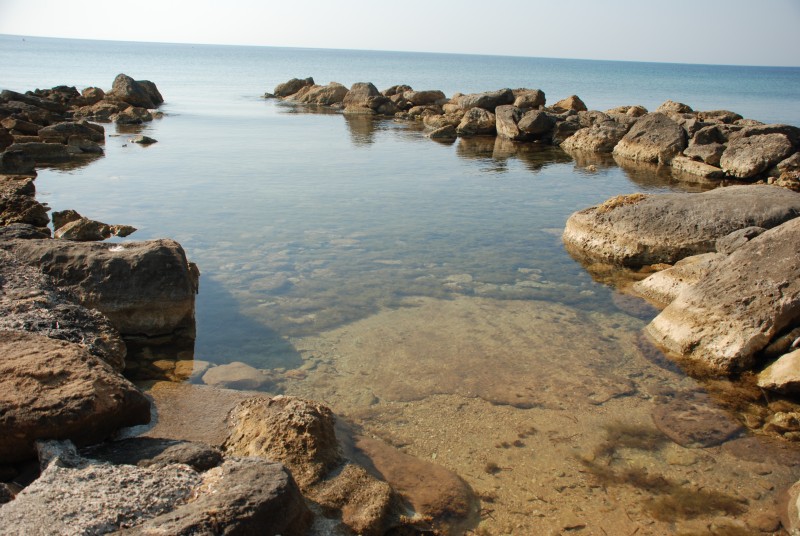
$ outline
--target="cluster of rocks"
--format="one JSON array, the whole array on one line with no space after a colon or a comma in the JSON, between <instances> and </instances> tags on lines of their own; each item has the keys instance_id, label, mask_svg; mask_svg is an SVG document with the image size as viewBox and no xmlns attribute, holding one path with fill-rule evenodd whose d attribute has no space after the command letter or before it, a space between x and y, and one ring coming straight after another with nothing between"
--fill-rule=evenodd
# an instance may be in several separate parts
<instances>
[{"instance_id":1,"label":"cluster of rocks","mask_svg":"<svg viewBox=\"0 0 800 536\"><path fill-rule=\"evenodd\" d=\"M800 341L800 193L770 185L742 185L715 189L705 193L635 194L615 197L601 204L575 213L568 220L562 237L568 250L592 271L604 271L608 265L655 272L632 285L632 291L664 309L644 330L654 342L696 372L728 375L757 372L759 386L773 392L773 396L796 396L800 394L800 369L797 365ZM772 429L789 438L800 439L799 413L793 426L777 426Z\"/></svg>"},{"instance_id":2,"label":"cluster of rocks","mask_svg":"<svg viewBox=\"0 0 800 536\"><path fill-rule=\"evenodd\" d=\"M105 133L103 126L89 121L114 122L120 124L138 124L151 120L159 114L156 109L164 100L155 84L149 81L136 81L124 74L119 74L108 93L97 87L89 87L80 92L73 86L58 86L51 89L29 91L24 94L4 89L0 94L0 173L31 173L37 165L52 164L85 159L102 155Z\"/></svg>"},{"instance_id":3,"label":"cluster of rocks","mask_svg":"<svg viewBox=\"0 0 800 536\"><path fill-rule=\"evenodd\" d=\"M588 110L584 102L575 94L546 107L545 93L538 89L508 89L472 94L457 93L448 98L439 90L414 91L409 85L397 85L380 92L372 83L357 83L348 88L335 82L323 86L315 84L313 78L289 80L265 95L291 103L340 109L346 114L365 114L423 121L431 139L451 140L457 137L494 136L515 142L556 144L569 153L611 153L620 159L670 166L684 175L698 179L722 179L752 181L764 179L800 191L800 128L780 124L766 125L726 110L696 111L686 104L667 101L650 113L642 106L624 106L604 111Z\"/></svg>"}]
</instances>

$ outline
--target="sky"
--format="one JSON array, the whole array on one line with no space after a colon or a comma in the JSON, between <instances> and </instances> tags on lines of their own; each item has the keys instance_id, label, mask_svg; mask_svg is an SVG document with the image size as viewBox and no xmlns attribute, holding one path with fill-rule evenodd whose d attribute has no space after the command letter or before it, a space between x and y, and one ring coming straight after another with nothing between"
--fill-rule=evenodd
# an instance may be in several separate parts
<instances>
[{"instance_id":1,"label":"sky","mask_svg":"<svg viewBox=\"0 0 800 536\"><path fill-rule=\"evenodd\" d=\"M493 2L474 0L302 0L298 2L266 0L138 0L134 2L83 0L0 0L0 34L110 40L405 51L712 64L800 66L800 0L549 0L512 0Z\"/></svg>"}]
</instances>

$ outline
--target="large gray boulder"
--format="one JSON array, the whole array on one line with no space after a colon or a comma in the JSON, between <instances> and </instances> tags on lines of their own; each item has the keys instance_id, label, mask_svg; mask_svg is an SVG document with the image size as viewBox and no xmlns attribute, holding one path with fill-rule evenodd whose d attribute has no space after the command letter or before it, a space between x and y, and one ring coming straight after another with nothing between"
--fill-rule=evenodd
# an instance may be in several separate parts
<instances>
[{"instance_id":1,"label":"large gray boulder","mask_svg":"<svg viewBox=\"0 0 800 536\"><path fill-rule=\"evenodd\" d=\"M34 456L34 442L39 439L70 439L79 444L86 444L101 441L120 428L150 422L150 404L146 397L111 367L79 344L51 339L42 335L23 332L0 331L0 407L4 408L0 416L0 464L30 459Z\"/></svg>"},{"instance_id":2,"label":"large gray boulder","mask_svg":"<svg viewBox=\"0 0 800 536\"><path fill-rule=\"evenodd\" d=\"M531 109L525 112L518 122L517 125L521 133L522 138L528 140L535 140L550 139L556 122L551 115L544 111Z\"/></svg>"},{"instance_id":3,"label":"large gray boulder","mask_svg":"<svg viewBox=\"0 0 800 536\"><path fill-rule=\"evenodd\" d=\"M750 185L719 188L705 193L674 193L654 195L635 194L615 197L601 204L572 214L568 220L562 237L569 250L577 256L584 256L632 267L661 263L673 263L687 256L716 251L716 240L740 229L752 226L771 228L800 215L800 194L778 187L763 185Z\"/></svg>"},{"instance_id":4,"label":"large gray boulder","mask_svg":"<svg viewBox=\"0 0 800 536\"><path fill-rule=\"evenodd\" d=\"M793 144L786 135L779 133L772 133L754 136L740 137L730 142L720 158L720 166L728 174L738 178L746 179L759 176L789 156L794 152Z\"/></svg>"},{"instance_id":5,"label":"large gray boulder","mask_svg":"<svg viewBox=\"0 0 800 536\"><path fill-rule=\"evenodd\" d=\"M755 356L786 328L798 324L800 318L800 218L794 218L754 238L711 267L706 277L683 292L647 326L646 331L655 342L670 352L679 355L715 372L732 373L751 368L755 362Z\"/></svg>"},{"instance_id":6,"label":"large gray boulder","mask_svg":"<svg viewBox=\"0 0 800 536\"><path fill-rule=\"evenodd\" d=\"M117 330L124 335L141 335L154 336L170 334L194 327L194 302L198 284L198 273L196 268L188 262L181 246L175 241L162 239L149 241L112 244L58 240L12 240L0 243L0 248L11 250L20 261L38 267L58 284L71 292L82 306L98 310L108 317Z\"/></svg>"},{"instance_id":7,"label":"large gray boulder","mask_svg":"<svg viewBox=\"0 0 800 536\"><path fill-rule=\"evenodd\" d=\"M477 107L492 112L499 106L504 105L513 104L515 97L512 90L507 88L495 91L464 95L458 97L456 103L462 110L469 110Z\"/></svg>"},{"instance_id":8,"label":"large gray boulder","mask_svg":"<svg viewBox=\"0 0 800 536\"><path fill-rule=\"evenodd\" d=\"M154 108L163 101L159 102L154 102L160 99L160 94L156 95L157 91L154 84L150 83L145 84L136 81L128 75L123 74L119 74L114 80L111 91L107 92L107 96L124 102L132 106L150 109Z\"/></svg>"},{"instance_id":9,"label":"large gray boulder","mask_svg":"<svg viewBox=\"0 0 800 536\"><path fill-rule=\"evenodd\" d=\"M613 153L621 157L638 161L669 164L673 157L685 149L687 145L687 136L685 130L677 123L662 113L654 112L640 118L614 148Z\"/></svg>"}]
</instances>

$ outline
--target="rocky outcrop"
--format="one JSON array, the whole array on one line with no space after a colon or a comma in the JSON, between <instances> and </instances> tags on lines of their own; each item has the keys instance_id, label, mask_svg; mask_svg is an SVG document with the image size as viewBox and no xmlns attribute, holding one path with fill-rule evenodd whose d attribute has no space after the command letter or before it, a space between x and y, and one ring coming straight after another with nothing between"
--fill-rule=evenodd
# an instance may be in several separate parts
<instances>
[{"instance_id":1,"label":"rocky outcrop","mask_svg":"<svg viewBox=\"0 0 800 536\"><path fill-rule=\"evenodd\" d=\"M600 205L574 213L568 220L562 237L570 252L577 256L586 256L632 267L661 263L673 263L686 256L715 251L716 241L736 230L754 226L771 228L800 215L800 195L784 189L763 185L751 185L722 188L699 194L681 193L654 195L637 194L613 198Z\"/></svg>"},{"instance_id":2,"label":"rocky outcrop","mask_svg":"<svg viewBox=\"0 0 800 536\"><path fill-rule=\"evenodd\" d=\"M400 110L389 97L382 95L374 85L370 83L357 83L352 86L345 96L342 102L346 114L393 115Z\"/></svg>"},{"instance_id":3,"label":"rocky outcrop","mask_svg":"<svg viewBox=\"0 0 800 536\"><path fill-rule=\"evenodd\" d=\"M470 110L474 108L480 108L493 113L498 106L512 104L515 99L513 91L507 88L496 91L462 95L454 99L455 103L463 110Z\"/></svg>"},{"instance_id":4,"label":"rocky outcrop","mask_svg":"<svg viewBox=\"0 0 800 536\"><path fill-rule=\"evenodd\" d=\"M305 104L324 106L340 105L343 101L348 91L346 87L335 82L332 82L326 86L320 86L316 85L303 87L300 91L289 97L289 100Z\"/></svg>"},{"instance_id":5,"label":"rocky outcrop","mask_svg":"<svg viewBox=\"0 0 800 536\"><path fill-rule=\"evenodd\" d=\"M136 81L132 78L124 74L120 74L113 80L112 89L108 92L107 96L117 99L132 106L140 108L151 109L164 102L154 83L147 81Z\"/></svg>"},{"instance_id":6,"label":"rocky outcrop","mask_svg":"<svg viewBox=\"0 0 800 536\"><path fill-rule=\"evenodd\" d=\"M198 286L198 271L187 261L184 251L178 243L171 240L158 240L120 244L108 244L59 240L10 240L0 244L0 248L11 250L20 261L39 268L72 293L81 305L103 312L122 335L141 335L154 336L170 334L183 330L194 330L194 299Z\"/></svg>"},{"instance_id":7,"label":"rocky outcrop","mask_svg":"<svg viewBox=\"0 0 800 536\"><path fill-rule=\"evenodd\" d=\"M456 129L458 136L494 135L496 132L496 121L495 114L480 107L472 107L466 113Z\"/></svg>"},{"instance_id":8,"label":"rocky outcrop","mask_svg":"<svg viewBox=\"0 0 800 536\"><path fill-rule=\"evenodd\" d=\"M307 77L309 78L301 79L293 78L286 82L276 86L273 92L273 96L280 98L292 95L296 93L305 87L314 85L314 81L312 77Z\"/></svg>"},{"instance_id":9,"label":"rocky outcrop","mask_svg":"<svg viewBox=\"0 0 800 536\"><path fill-rule=\"evenodd\" d=\"M28 459L34 456L34 441L47 438L70 439L81 445L101 441L119 428L150 422L149 402L135 387L122 377L109 365L90 353L86 348L76 343L55 340L34 333L0 331L0 395L3 411L0 415L0 464Z\"/></svg>"},{"instance_id":10,"label":"rocky outcrop","mask_svg":"<svg viewBox=\"0 0 800 536\"><path fill-rule=\"evenodd\" d=\"M47 214L48 208L40 203L35 198L35 187L33 179L26 177L0 176L0 226L5 226L16 223L25 224L40 228L45 228L49 222L49 218Z\"/></svg>"},{"instance_id":11,"label":"rocky outcrop","mask_svg":"<svg viewBox=\"0 0 800 536\"><path fill-rule=\"evenodd\" d=\"M614 121L609 120L597 123L587 128L580 129L561 143L561 148L568 152L573 151L584 151L606 153L611 153L616 145L627 133L629 129L628 125L620 124Z\"/></svg>"},{"instance_id":12,"label":"rocky outcrop","mask_svg":"<svg viewBox=\"0 0 800 536\"><path fill-rule=\"evenodd\" d=\"M800 265L797 261L800 256L800 218L795 218L757 236L711 267L706 277L682 292L645 329L656 343L674 354L680 355L716 372L731 373L754 367L757 354L785 329L795 326L800 322Z\"/></svg>"},{"instance_id":13,"label":"rocky outcrop","mask_svg":"<svg viewBox=\"0 0 800 536\"><path fill-rule=\"evenodd\" d=\"M674 121L662 113L654 112L641 117L630 130L612 150L615 155L637 161L667 164L687 146L687 135L683 128Z\"/></svg>"}]
</instances>

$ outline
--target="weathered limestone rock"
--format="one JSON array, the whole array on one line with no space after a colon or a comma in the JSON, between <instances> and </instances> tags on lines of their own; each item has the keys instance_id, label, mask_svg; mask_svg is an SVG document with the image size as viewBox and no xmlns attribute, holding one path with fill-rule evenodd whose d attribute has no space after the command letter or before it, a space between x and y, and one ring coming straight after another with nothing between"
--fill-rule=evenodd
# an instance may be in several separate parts
<instances>
[{"instance_id":1,"label":"weathered limestone rock","mask_svg":"<svg viewBox=\"0 0 800 536\"><path fill-rule=\"evenodd\" d=\"M784 355L770 365L759 374L758 379L758 386L765 389L789 395L797 395L800 391L800 349L797 349Z\"/></svg>"},{"instance_id":2,"label":"weathered limestone rock","mask_svg":"<svg viewBox=\"0 0 800 536\"><path fill-rule=\"evenodd\" d=\"M561 148L567 151L572 150L611 153L616 145L627 133L629 128L626 126L613 121L604 121L587 128L582 128L561 143Z\"/></svg>"},{"instance_id":3,"label":"weathered limestone rock","mask_svg":"<svg viewBox=\"0 0 800 536\"><path fill-rule=\"evenodd\" d=\"M361 83L354 83L349 90L342 103L344 105L346 113L375 113L373 107L372 103L376 97L381 97L384 103L388 99L380 94L379 90L371 83L359 82Z\"/></svg>"},{"instance_id":4,"label":"weathered limestone rock","mask_svg":"<svg viewBox=\"0 0 800 536\"><path fill-rule=\"evenodd\" d=\"M301 79L293 78L286 82L276 86L273 92L275 96L280 98L292 95L296 93L306 86L314 86L314 81L312 77L307 77L309 78Z\"/></svg>"},{"instance_id":5,"label":"weathered limestone rock","mask_svg":"<svg viewBox=\"0 0 800 536\"><path fill-rule=\"evenodd\" d=\"M202 378L204 383L211 386L234 389L255 390L267 389L274 386L272 378L263 371L241 362L232 362L207 369Z\"/></svg>"},{"instance_id":6,"label":"weathered limestone rock","mask_svg":"<svg viewBox=\"0 0 800 536\"><path fill-rule=\"evenodd\" d=\"M440 105L445 103L447 99L444 93L439 90L431 90L417 91L409 90L402 93L404 99L408 101L413 106Z\"/></svg>"},{"instance_id":7,"label":"weathered limestone rock","mask_svg":"<svg viewBox=\"0 0 800 536\"><path fill-rule=\"evenodd\" d=\"M792 154L794 150L792 143L784 134L776 133L755 136L739 137L731 141L721 156L720 165L724 171L730 175L740 178L753 178L765 172Z\"/></svg>"},{"instance_id":8,"label":"weathered limestone rock","mask_svg":"<svg viewBox=\"0 0 800 536\"><path fill-rule=\"evenodd\" d=\"M49 218L47 214L47 207L35 200L35 188L33 179L25 177L13 177L0 175L0 227L16 223L23 223L32 225L36 227L46 227L49 222Z\"/></svg>"},{"instance_id":9,"label":"weathered limestone rock","mask_svg":"<svg viewBox=\"0 0 800 536\"><path fill-rule=\"evenodd\" d=\"M741 115L727 110L713 110L711 111L702 111L697 113L699 120L705 122L712 122L726 124L732 124L744 118Z\"/></svg>"},{"instance_id":10,"label":"weathered limestone rock","mask_svg":"<svg viewBox=\"0 0 800 536\"><path fill-rule=\"evenodd\" d=\"M70 296L58 289L52 280L37 269L19 262L10 251L0 250L0 330L23 331L40 334L50 338L77 343L118 371L122 371L125 366L126 347L118 333L101 313L72 303Z\"/></svg>"},{"instance_id":11,"label":"weathered limestone rock","mask_svg":"<svg viewBox=\"0 0 800 536\"><path fill-rule=\"evenodd\" d=\"M662 113L654 112L641 117L615 147L613 153L619 156L637 161L654 162L665 164L669 164L673 157L685 149L687 145L687 136L685 130L678 124Z\"/></svg>"},{"instance_id":12,"label":"weathered limestone rock","mask_svg":"<svg viewBox=\"0 0 800 536\"><path fill-rule=\"evenodd\" d=\"M91 126L83 120L76 122L62 122L41 128L38 132L38 136L48 143L59 143L66 144L71 136L79 136L90 140L97 143L104 143L105 139L104 130L102 126L98 125Z\"/></svg>"},{"instance_id":13,"label":"weathered limestone rock","mask_svg":"<svg viewBox=\"0 0 800 536\"><path fill-rule=\"evenodd\" d=\"M554 127L556 122L548 113L542 110L529 110L521 117L517 124L523 138L530 140L535 140L550 139Z\"/></svg>"},{"instance_id":14,"label":"weathered limestone rock","mask_svg":"<svg viewBox=\"0 0 800 536\"><path fill-rule=\"evenodd\" d=\"M694 160L686 156L675 155L671 162L671 166L675 169L701 178L710 179L718 179L725 176L725 172L720 168L701 161Z\"/></svg>"},{"instance_id":15,"label":"weathered limestone rock","mask_svg":"<svg viewBox=\"0 0 800 536\"><path fill-rule=\"evenodd\" d=\"M481 107L470 107L456 129L459 136L492 135L496 134L496 119L494 114Z\"/></svg>"},{"instance_id":16,"label":"weathered limestone rock","mask_svg":"<svg viewBox=\"0 0 800 536\"><path fill-rule=\"evenodd\" d=\"M584 102L576 95L572 95L555 103L552 107L556 112L566 112L572 110L577 112L582 111L587 111L587 108Z\"/></svg>"},{"instance_id":17,"label":"weathered limestone rock","mask_svg":"<svg viewBox=\"0 0 800 536\"><path fill-rule=\"evenodd\" d=\"M683 103L677 102L671 100L667 100L658 107L655 111L656 112L664 114L676 114L693 113L693 109L689 106Z\"/></svg>"},{"instance_id":18,"label":"weathered limestone rock","mask_svg":"<svg viewBox=\"0 0 800 536\"><path fill-rule=\"evenodd\" d=\"M470 110L477 107L492 112L499 106L513 103L515 99L514 92L507 88L495 91L463 95L457 98L456 102L461 109L466 110Z\"/></svg>"},{"instance_id":19,"label":"weathered limestone rock","mask_svg":"<svg viewBox=\"0 0 800 536\"><path fill-rule=\"evenodd\" d=\"M109 121L112 117L121 112L129 107L128 103L118 100L104 99L94 104L85 106L73 111L73 118L83 118L104 121Z\"/></svg>"},{"instance_id":20,"label":"weathered limestone rock","mask_svg":"<svg viewBox=\"0 0 800 536\"><path fill-rule=\"evenodd\" d=\"M445 140L449 140L457 138L458 134L455 126L449 125L445 125L430 132L426 136L432 139Z\"/></svg>"},{"instance_id":21,"label":"weathered limestone rock","mask_svg":"<svg viewBox=\"0 0 800 536\"><path fill-rule=\"evenodd\" d=\"M661 308L665 307L671 302L684 290L703 279L714 264L726 256L718 253L705 253L686 257L677 262L674 266L657 272L640 281L633 284L632 289L639 295Z\"/></svg>"},{"instance_id":22,"label":"weathered limestone rock","mask_svg":"<svg viewBox=\"0 0 800 536\"><path fill-rule=\"evenodd\" d=\"M114 122L120 124L140 124L144 122L148 122L153 120L153 116L147 109L142 107L129 106L118 113L112 115L109 119Z\"/></svg>"},{"instance_id":23,"label":"weathered limestone rock","mask_svg":"<svg viewBox=\"0 0 800 536\"><path fill-rule=\"evenodd\" d=\"M717 252L727 255L731 253L745 244L750 240L758 236L767 230L765 228L752 226L740 229L718 239L715 246Z\"/></svg>"},{"instance_id":24,"label":"weathered limestone rock","mask_svg":"<svg viewBox=\"0 0 800 536\"><path fill-rule=\"evenodd\" d=\"M79 241L101 241L114 236L126 237L137 230L133 227L125 225L110 225L83 217L79 217L78 219L70 221L56 228L54 233L54 237L66 240Z\"/></svg>"},{"instance_id":25,"label":"weathered limestone rock","mask_svg":"<svg viewBox=\"0 0 800 536\"><path fill-rule=\"evenodd\" d=\"M497 136L515 141L522 139L523 136L517 124L523 115L523 110L511 105L503 105L497 107L495 110Z\"/></svg>"},{"instance_id":26,"label":"weathered limestone rock","mask_svg":"<svg viewBox=\"0 0 800 536\"><path fill-rule=\"evenodd\" d=\"M78 344L54 340L35 333L0 331L0 405L3 409L0 419L0 462L6 463L28 459L34 456L34 440L48 438L70 439L81 444L100 441L121 427L147 423L150 419L149 401L131 384L105 363Z\"/></svg>"},{"instance_id":27,"label":"weathered limestone rock","mask_svg":"<svg viewBox=\"0 0 800 536\"><path fill-rule=\"evenodd\" d=\"M156 96L153 91L154 85L150 88L148 84L143 84L124 74L118 74L112 85L112 89L108 94L109 97L115 98L127 103L132 106L141 108L150 109L155 108L160 102L156 103L152 98Z\"/></svg>"},{"instance_id":28,"label":"weathered limestone rock","mask_svg":"<svg viewBox=\"0 0 800 536\"><path fill-rule=\"evenodd\" d=\"M673 263L686 256L715 251L716 240L737 230L752 226L771 228L800 215L800 194L779 188L765 185L750 185L720 188L704 193L676 193L656 195L635 194L613 198L600 205L574 213L568 220L562 237L571 252L633 267L661 263Z\"/></svg>"},{"instance_id":29,"label":"weathered limestone rock","mask_svg":"<svg viewBox=\"0 0 800 536\"><path fill-rule=\"evenodd\" d=\"M349 90L344 86L335 82L332 82L326 86L307 86L303 88L297 93L288 98L304 104L326 106L341 104Z\"/></svg>"},{"instance_id":30,"label":"weathered limestone rock","mask_svg":"<svg viewBox=\"0 0 800 536\"><path fill-rule=\"evenodd\" d=\"M383 96L391 97L396 95L400 95L402 96L405 92L409 91L413 91L413 89L410 85L401 84L399 85L394 85L381 92Z\"/></svg>"},{"instance_id":31,"label":"weathered limestone rock","mask_svg":"<svg viewBox=\"0 0 800 536\"><path fill-rule=\"evenodd\" d=\"M780 512L781 518L781 523L783 527L791 536L795 536L800 533L800 480L784 492L783 507Z\"/></svg>"},{"instance_id":32,"label":"weathered limestone rock","mask_svg":"<svg viewBox=\"0 0 800 536\"><path fill-rule=\"evenodd\" d=\"M612 116L617 115L626 115L632 117L640 117L648 113L647 109L642 106L636 105L629 106L622 106L610 109L605 112L607 114Z\"/></svg>"},{"instance_id":33,"label":"weathered limestone rock","mask_svg":"<svg viewBox=\"0 0 800 536\"><path fill-rule=\"evenodd\" d=\"M455 113L447 113L439 115L425 115L423 118L423 122L426 127L430 129L436 130L446 126L453 126L454 128L458 126L463 118L464 112L457 112Z\"/></svg>"},{"instance_id":34,"label":"weathered limestone rock","mask_svg":"<svg viewBox=\"0 0 800 536\"><path fill-rule=\"evenodd\" d=\"M77 104L80 106L90 106L99 102L105 98L105 92L101 88L93 87L86 87L81 93L81 98Z\"/></svg>"},{"instance_id":35,"label":"weathered limestone rock","mask_svg":"<svg viewBox=\"0 0 800 536\"><path fill-rule=\"evenodd\" d=\"M712 166L719 167L721 157L727 147L721 143L698 144L690 142L689 146L684 151L685 156L694 160L701 161L706 164Z\"/></svg>"},{"instance_id":36,"label":"weathered limestone rock","mask_svg":"<svg viewBox=\"0 0 800 536\"><path fill-rule=\"evenodd\" d=\"M183 248L175 241L163 239L153 241L110 244L61 240L12 240L0 244L0 248L11 249L21 261L40 268L60 285L72 292L81 305L98 310L108 317L112 324L123 334L152 336L170 334L183 329L194 329L194 299L198 284L198 271L187 261Z\"/></svg>"},{"instance_id":37,"label":"weathered limestone rock","mask_svg":"<svg viewBox=\"0 0 800 536\"><path fill-rule=\"evenodd\" d=\"M756 237L713 266L705 278L680 294L666 309L647 326L646 331L658 344L671 352L688 358L702 366L717 372L730 373L753 367L756 354L764 348L787 327L797 324L800 320L800 265L797 261L800 256L800 218L795 218Z\"/></svg>"},{"instance_id":38,"label":"weathered limestone rock","mask_svg":"<svg viewBox=\"0 0 800 536\"><path fill-rule=\"evenodd\" d=\"M546 99L545 94L542 90L536 89L522 89L514 91L515 99L512 106L523 109L538 109L546 105Z\"/></svg>"}]
</instances>

